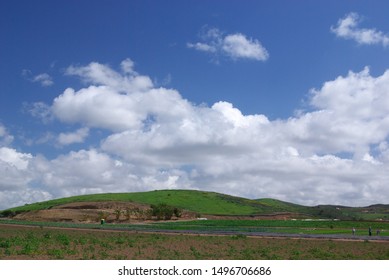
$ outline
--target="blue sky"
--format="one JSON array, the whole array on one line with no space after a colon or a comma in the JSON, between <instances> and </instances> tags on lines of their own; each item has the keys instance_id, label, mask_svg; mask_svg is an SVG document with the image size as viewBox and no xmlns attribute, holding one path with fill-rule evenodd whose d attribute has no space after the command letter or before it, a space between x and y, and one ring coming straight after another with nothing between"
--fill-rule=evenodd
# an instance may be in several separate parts
<instances>
[{"instance_id":1,"label":"blue sky","mask_svg":"<svg viewBox=\"0 0 389 280\"><path fill-rule=\"evenodd\" d=\"M136 191L170 188L198 189L222 192L252 198L271 197L308 205L335 203L350 205L366 205L376 203L388 203L389 133L389 80L388 75L389 35L388 4L384 1L171 1L1 1L0 9L0 208L63 196L97 192Z\"/></svg>"}]
</instances>

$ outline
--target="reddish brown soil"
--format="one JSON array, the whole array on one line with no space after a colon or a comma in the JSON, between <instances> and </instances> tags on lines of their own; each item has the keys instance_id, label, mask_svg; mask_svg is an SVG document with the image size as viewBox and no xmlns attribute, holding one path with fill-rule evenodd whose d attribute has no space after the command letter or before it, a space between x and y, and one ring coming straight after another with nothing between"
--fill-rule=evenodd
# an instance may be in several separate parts
<instances>
[{"instance_id":1,"label":"reddish brown soil","mask_svg":"<svg viewBox=\"0 0 389 280\"><path fill-rule=\"evenodd\" d=\"M88 223L93 223L100 222L103 214L106 222L125 223L131 221L131 223L138 222L144 222L146 218L140 218L133 214L130 216L130 220L125 216L126 209L133 209L137 208L144 211L150 209L149 205L130 202L75 202L54 207L50 209L25 212L17 215L13 218L18 220L41 221L63 222ZM182 215L179 219L185 220L186 219L191 219L195 218L195 213L184 211ZM115 213L115 212L117 209L122 210L118 220ZM175 216L173 219L177 219Z\"/></svg>"},{"instance_id":2,"label":"reddish brown soil","mask_svg":"<svg viewBox=\"0 0 389 280\"><path fill-rule=\"evenodd\" d=\"M133 209L137 208L145 211L151 208L149 205L131 202L75 202L54 207L50 209L25 212L17 215L13 218L18 220L39 221L63 222L86 223L93 223L100 222L103 212L106 222L110 223L147 222L145 217L140 218L133 214L130 216L130 220L125 216L126 209ZM212 219L244 219L259 220L272 219L285 220L295 218L303 218L294 213L273 213L275 214L261 215L236 215L232 216L224 215L202 215L203 218ZM184 210L180 218L178 218L173 216L172 220L191 220L196 219L196 213ZM116 218L115 211L118 209L122 211L118 219ZM156 221L152 218L147 221Z\"/></svg>"}]
</instances>

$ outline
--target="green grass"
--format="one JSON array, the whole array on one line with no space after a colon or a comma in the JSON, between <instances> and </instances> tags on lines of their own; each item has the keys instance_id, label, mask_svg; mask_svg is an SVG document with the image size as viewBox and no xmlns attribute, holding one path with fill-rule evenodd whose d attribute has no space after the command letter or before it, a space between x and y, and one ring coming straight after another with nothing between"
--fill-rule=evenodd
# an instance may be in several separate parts
<instances>
[{"instance_id":1,"label":"green grass","mask_svg":"<svg viewBox=\"0 0 389 280\"><path fill-rule=\"evenodd\" d=\"M257 199L256 201L267 207L273 208L275 212L279 211L280 212L296 212L307 213L307 209L311 207L308 207L279 200L267 198L262 198L264 199Z\"/></svg>"},{"instance_id":2,"label":"green grass","mask_svg":"<svg viewBox=\"0 0 389 280\"><path fill-rule=\"evenodd\" d=\"M3 213L7 211L12 211L17 213L27 211L49 209L53 207L74 202L93 202L110 201L133 202L145 204L157 204L161 203L191 211L201 214L226 215L258 215L288 212L307 217L326 218L348 220L373 220L378 219L389 220L389 205L376 205L358 208L327 205L323 205L312 207L304 206L273 199L261 199L255 200L238 197L212 192L188 190L160 190L156 191L128 193L114 193L94 194L70 197L35 203L9 209L2 211Z\"/></svg>"},{"instance_id":3,"label":"green grass","mask_svg":"<svg viewBox=\"0 0 389 280\"><path fill-rule=\"evenodd\" d=\"M270 213L272 208L257 201L210 192L206 192L187 190L161 190L159 191L129 193L115 193L95 194L69 197L31 204L26 205L9 209L9 210L18 212L27 211L49 209L52 207L74 202L88 202L111 201L125 201L149 204L157 204L162 203L202 214L231 215L246 215L264 213Z\"/></svg>"}]
</instances>

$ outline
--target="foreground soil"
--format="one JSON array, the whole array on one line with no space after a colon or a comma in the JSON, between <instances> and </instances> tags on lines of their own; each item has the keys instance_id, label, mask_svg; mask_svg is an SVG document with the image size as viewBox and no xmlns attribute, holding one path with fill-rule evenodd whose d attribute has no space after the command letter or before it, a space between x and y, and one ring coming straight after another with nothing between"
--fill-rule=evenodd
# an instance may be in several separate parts
<instances>
[{"instance_id":1,"label":"foreground soil","mask_svg":"<svg viewBox=\"0 0 389 280\"><path fill-rule=\"evenodd\" d=\"M355 259L389 259L389 242L325 240L293 239L285 238L252 238L241 235L231 236L208 236L173 234L175 235L126 232L116 232L88 230L61 229L28 227L8 225L0 225L0 259L130 259L139 259L143 260L154 259L172 260L179 259L297 259L305 260L344 259L348 260Z\"/></svg>"}]
</instances>

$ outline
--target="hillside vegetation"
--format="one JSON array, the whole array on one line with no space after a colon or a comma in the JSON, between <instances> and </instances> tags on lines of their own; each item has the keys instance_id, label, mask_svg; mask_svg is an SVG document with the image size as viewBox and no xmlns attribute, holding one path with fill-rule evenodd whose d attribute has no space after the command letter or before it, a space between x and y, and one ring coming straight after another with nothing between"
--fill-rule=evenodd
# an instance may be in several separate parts
<instances>
[{"instance_id":1,"label":"hillside vegetation","mask_svg":"<svg viewBox=\"0 0 389 280\"><path fill-rule=\"evenodd\" d=\"M285 213L294 214L298 216L303 217L356 220L356 219L373 220L381 219L384 220L389 220L389 205L376 205L367 207L357 208L340 206L323 205L312 207L304 206L273 199L260 199L254 200L212 192L189 190L157 190L157 191L126 193L116 193L94 194L63 198L30 204L5 210L0 213L4 216L10 213L20 213L28 211L44 210L75 202L103 202L110 201L139 203L149 205L165 204L201 214L234 216L241 215L251 216L260 215L271 215Z\"/></svg>"}]
</instances>

